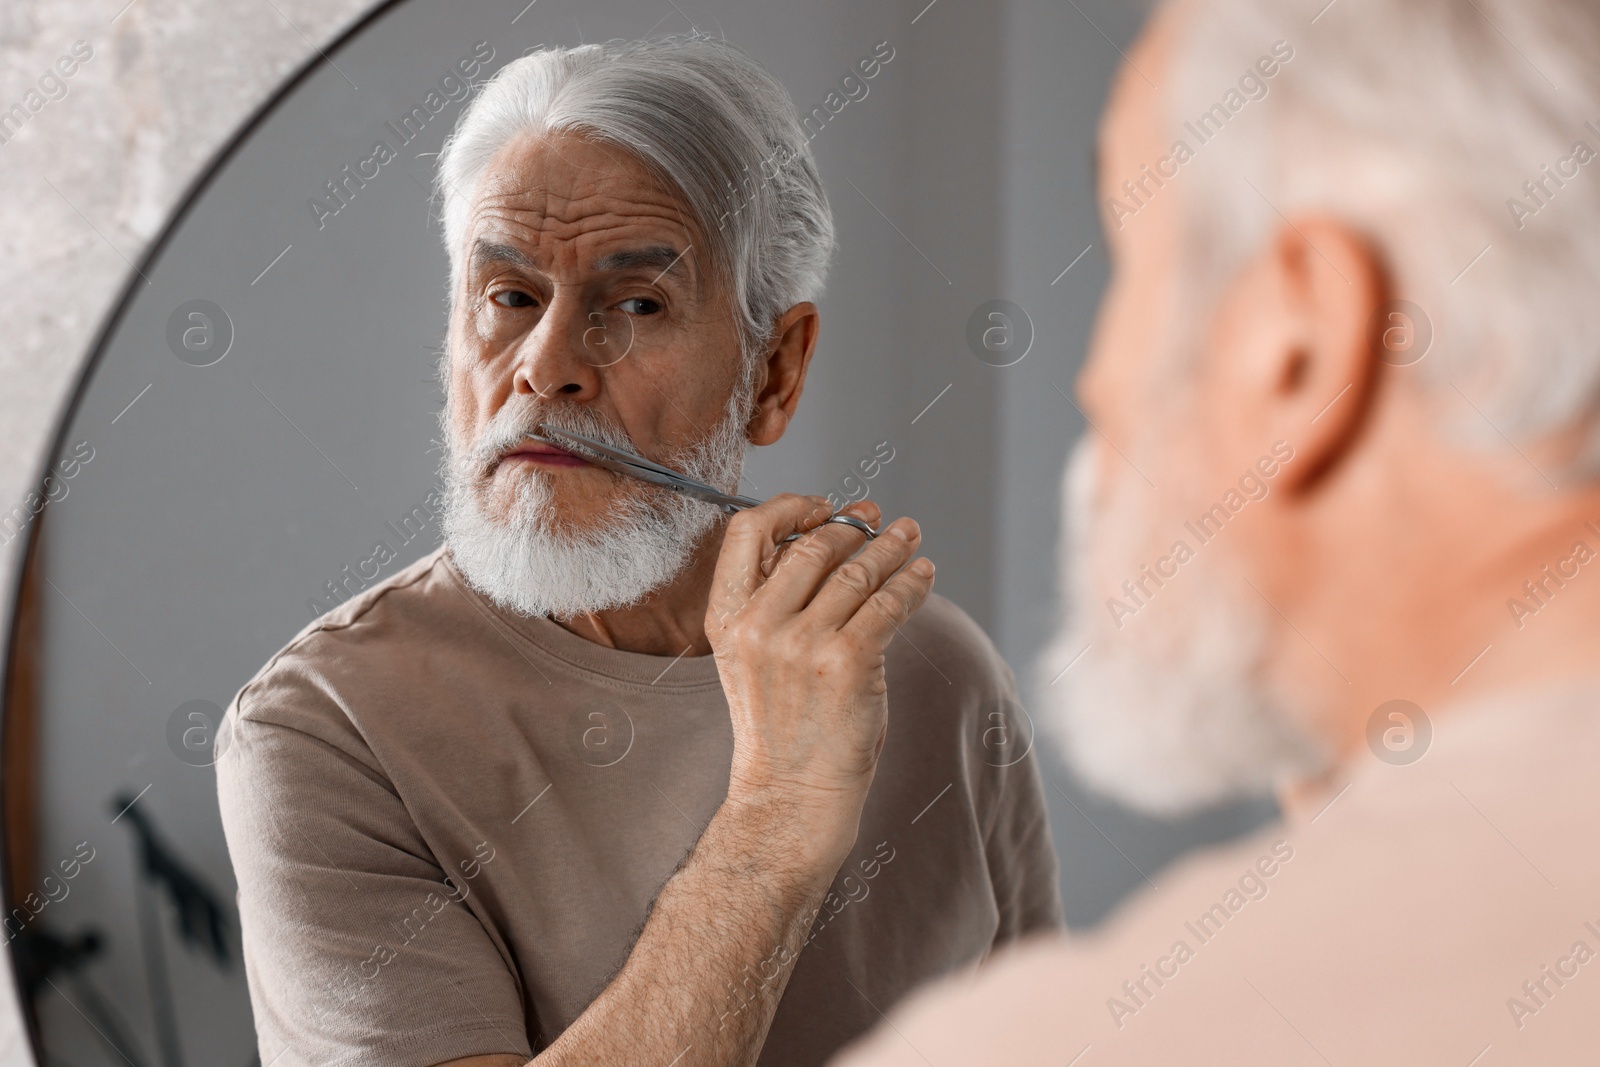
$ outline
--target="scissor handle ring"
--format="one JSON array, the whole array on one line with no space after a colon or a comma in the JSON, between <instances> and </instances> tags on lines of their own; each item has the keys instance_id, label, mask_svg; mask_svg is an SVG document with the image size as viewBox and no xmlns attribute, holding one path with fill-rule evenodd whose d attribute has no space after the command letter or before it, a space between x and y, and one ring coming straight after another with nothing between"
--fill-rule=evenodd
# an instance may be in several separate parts
<instances>
[{"instance_id":1,"label":"scissor handle ring","mask_svg":"<svg viewBox=\"0 0 1600 1067\"><path fill-rule=\"evenodd\" d=\"M867 522L855 516L844 514L834 514L824 522L828 523L839 523L851 526L864 533L869 541L875 538L879 534Z\"/></svg>"},{"instance_id":2,"label":"scissor handle ring","mask_svg":"<svg viewBox=\"0 0 1600 1067\"><path fill-rule=\"evenodd\" d=\"M876 538L879 532L875 530L863 520L854 516L843 514L834 514L824 521L823 525L830 523L838 523L848 525L864 533L869 541ZM789 543L796 540L804 534L798 532L789 535L784 538L782 543Z\"/></svg>"}]
</instances>

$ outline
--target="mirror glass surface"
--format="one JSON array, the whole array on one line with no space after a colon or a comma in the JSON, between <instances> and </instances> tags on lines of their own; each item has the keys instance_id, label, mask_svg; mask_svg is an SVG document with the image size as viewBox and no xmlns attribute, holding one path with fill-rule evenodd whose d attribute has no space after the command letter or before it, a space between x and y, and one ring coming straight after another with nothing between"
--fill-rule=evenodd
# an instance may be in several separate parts
<instances>
[{"instance_id":1,"label":"mirror glass surface","mask_svg":"<svg viewBox=\"0 0 1600 1067\"><path fill-rule=\"evenodd\" d=\"M763 497L784 489L872 499L922 522L940 587L990 632L1021 675L1052 621L1058 473L1080 417L1066 400L1105 271L1088 171L1089 139L1116 53L1138 19L1118 4L1087 4L1098 26L1045 4L1016 4L1009 23L988 5L695 2L555 0L460 3L389 3L315 62L242 135L179 213L112 320L60 437L31 565L37 645L30 702L36 781L31 861L11 871L14 952L48 1064L250 1065L256 1052L212 764L217 719L242 684L316 615L437 546L437 357L445 327L446 266L431 189L434 157L464 105L459 64L479 61L478 81L531 48L690 30L723 35L773 72L817 123L812 145L834 207L839 243L822 308L823 334L796 423L779 444L750 452L742 492ZM1237 831L1261 813L1239 808L1173 827L1139 821L1085 799L1045 756L1070 920L1089 922L1184 844ZM970 348L972 316L1000 299L1017 301L1028 343L1014 360ZM845 97L839 82L883 41L895 55L861 91ZM858 468L884 441L895 457L867 481Z\"/></svg>"}]
</instances>

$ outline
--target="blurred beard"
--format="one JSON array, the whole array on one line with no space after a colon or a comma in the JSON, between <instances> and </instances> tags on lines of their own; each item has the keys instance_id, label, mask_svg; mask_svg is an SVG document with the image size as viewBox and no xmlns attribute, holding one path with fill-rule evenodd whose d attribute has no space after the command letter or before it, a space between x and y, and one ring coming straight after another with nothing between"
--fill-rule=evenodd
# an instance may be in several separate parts
<instances>
[{"instance_id":1,"label":"blurred beard","mask_svg":"<svg viewBox=\"0 0 1600 1067\"><path fill-rule=\"evenodd\" d=\"M539 401L505 404L471 445L457 440L448 399L441 415L447 444L442 476L447 489L443 530L455 564L471 585L497 604L521 615L566 619L635 605L677 578L689 562L695 546L724 516L718 506L615 474L608 508L590 528L564 528L556 505L555 474L528 465L507 506L504 493L494 494L493 476L503 456L540 423L576 432L642 455L625 430L582 405ZM743 373L717 427L689 449L654 459L724 491L736 492L747 442L746 433L753 383Z\"/></svg>"},{"instance_id":2,"label":"blurred beard","mask_svg":"<svg viewBox=\"0 0 1600 1067\"><path fill-rule=\"evenodd\" d=\"M1140 580L1141 568L1168 551L1152 534L1163 524L1143 486L1124 476L1105 501L1097 497L1098 447L1086 436L1074 449L1064 483L1063 593L1067 614L1041 659L1042 721L1063 745L1069 765L1091 787L1140 810L1170 815L1234 797L1266 794L1284 782L1325 769L1331 759L1324 745L1267 682L1265 667L1273 620L1271 610L1229 567L1221 545L1191 545L1196 555L1138 605L1137 612L1114 622L1106 599L1109 594L1130 603L1119 588L1125 579Z\"/></svg>"}]
</instances>

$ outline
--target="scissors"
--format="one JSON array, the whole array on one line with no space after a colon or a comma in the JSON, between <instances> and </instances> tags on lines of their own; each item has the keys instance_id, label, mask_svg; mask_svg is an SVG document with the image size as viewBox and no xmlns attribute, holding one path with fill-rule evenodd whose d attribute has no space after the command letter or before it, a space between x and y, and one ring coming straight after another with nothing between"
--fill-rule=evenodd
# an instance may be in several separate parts
<instances>
[{"instance_id":1,"label":"scissors","mask_svg":"<svg viewBox=\"0 0 1600 1067\"><path fill-rule=\"evenodd\" d=\"M582 457L602 468L637 479L668 488L685 495L716 504L729 514L764 503L756 498L725 494L713 487L674 470L622 449L615 448L591 437L545 424L539 424L537 433L527 433L527 437L564 448L574 443L586 454ZM880 533L862 519L847 514L833 514L824 523L837 523L850 526L864 533L870 542ZM783 539L786 543L798 539L802 534L794 533Z\"/></svg>"}]
</instances>

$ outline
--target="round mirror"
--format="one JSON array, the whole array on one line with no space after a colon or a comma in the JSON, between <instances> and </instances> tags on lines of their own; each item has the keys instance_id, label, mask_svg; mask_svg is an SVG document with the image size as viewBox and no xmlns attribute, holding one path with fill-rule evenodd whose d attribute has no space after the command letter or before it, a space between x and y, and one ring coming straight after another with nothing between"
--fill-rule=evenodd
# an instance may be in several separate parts
<instances>
[{"instance_id":1,"label":"round mirror","mask_svg":"<svg viewBox=\"0 0 1600 1067\"><path fill-rule=\"evenodd\" d=\"M433 194L434 159L471 93L503 64L540 46L694 31L727 37L780 79L804 114L840 234L822 310L823 334L798 418L779 446L751 451L741 492L764 497L784 489L878 500L887 515L915 514L940 568L939 591L966 609L1019 665L1044 641L1051 583L1025 563L1054 557L1056 476L1080 419L1066 400L1103 271L1087 167L1063 186L1056 142L1005 130L1012 117L1044 113L1084 158L1115 46L1028 3L1009 31L992 12L950 4L905 9L808 1L763 6L720 0L517 0L468 4L386 2L309 64L248 124L201 179L129 283L85 370L37 495L3 518L5 539L29 545L6 674L5 771L7 934L41 1064L259 1064L214 773L223 710L243 684L310 621L439 545L438 358L445 330L447 266ZM1145 875L1107 852L1109 869L1078 914L1098 913ZM1194 826L1149 835L1142 857L1195 837ZM1048 208L1047 242L1003 261L1007 242L1032 239ZM1101 831L1072 822L1058 829L1058 850L1077 833L1093 851ZM1101 24L1126 39L1136 17L1110 9ZM1058 111L1064 83L1083 90L1067 116ZM1075 820L1058 777L1051 806ZM876 55L876 74L857 79L860 59ZM1012 61L1039 75L1018 88Z\"/></svg>"}]
</instances>

